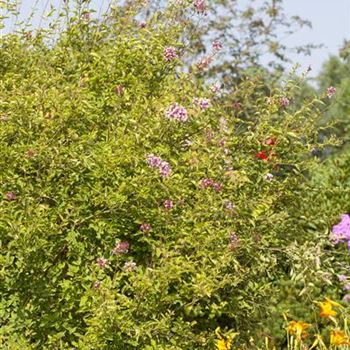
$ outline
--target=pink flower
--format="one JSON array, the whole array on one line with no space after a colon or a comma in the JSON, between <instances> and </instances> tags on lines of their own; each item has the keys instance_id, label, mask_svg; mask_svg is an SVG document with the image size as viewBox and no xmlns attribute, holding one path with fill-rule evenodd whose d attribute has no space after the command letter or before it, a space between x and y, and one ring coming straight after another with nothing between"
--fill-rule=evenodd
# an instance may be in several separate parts
<instances>
[{"instance_id":1,"label":"pink flower","mask_svg":"<svg viewBox=\"0 0 350 350\"><path fill-rule=\"evenodd\" d=\"M172 209L174 205L172 200L168 199L166 201L165 199L163 206L164 204L164 208L168 210Z\"/></svg>"},{"instance_id":2,"label":"pink flower","mask_svg":"<svg viewBox=\"0 0 350 350\"><path fill-rule=\"evenodd\" d=\"M327 88L327 94L328 98L331 98L336 92L336 88L332 86L331 86Z\"/></svg>"},{"instance_id":3,"label":"pink flower","mask_svg":"<svg viewBox=\"0 0 350 350\"><path fill-rule=\"evenodd\" d=\"M222 184L220 183L215 182L212 186L216 192L220 192L222 188Z\"/></svg>"},{"instance_id":4,"label":"pink flower","mask_svg":"<svg viewBox=\"0 0 350 350\"><path fill-rule=\"evenodd\" d=\"M210 88L210 89L213 93L217 94L221 92L221 84L218 82L214 83Z\"/></svg>"},{"instance_id":5,"label":"pink flower","mask_svg":"<svg viewBox=\"0 0 350 350\"><path fill-rule=\"evenodd\" d=\"M188 114L186 109L182 106L177 103L175 103L170 106L169 106L165 112L165 114L166 118L171 119L177 120L181 122L186 122L188 119Z\"/></svg>"},{"instance_id":6,"label":"pink flower","mask_svg":"<svg viewBox=\"0 0 350 350\"><path fill-rule=\"evenodd\" d=\"M159 167L162 161L160 157L156 156L153 154L149 154L147 157L147 161L150 166L154 168Z\"/></svg>"},{"instance_id":7,"label":"pink flower","mask_svg":"<svg viewBox=\"0 0 350 350\"><path fill-rule=\"evenodd\" d=\"M290 104L290 102L288 98L284 97L281 97L279 101L281 106L286 107Z\"/></svg>"},{"instance_id":8,"label":"pink flower","mask_svg":"<svg viewBox=\"0 0 350 350\"><path fill-rule=\"evenodd\" d=\"M205 98L195 98L193 101L194 104L198 106L203 110L205 110L209 108L210 106L210 100Z\"/></svg>"},{"instance_id":9,"label":"pink flower","mask_svg":"<svg viewBox=\"0 0 350 350\"><path fill-rule=\"evenodd\" d=\"M164 54L164 59L168 62L169 62L179 57L178 56L176 49L177 48L172 47L168 47L164 49L163 56Z\"/></svg>"},{"instance_id":10,"label":"pink flower","mask_svg":"<svg viewBox=\"0 0 350 350\"><path fill-rule=\"evenodd\" d=\"M96 259L96 261L100 268L105 268L107 266L108 262L108 260L102 257L100 257Z\"/></svg>"},{"instance_id":11,"label":"pink flower","mask_svg":"<svg viewBox=\"0 0 350 350\"><path fill-rule=\"evenodd\" d=\"M203 70L207 68L211 63L213 61L213 57L212 56L208 56L203 58L196 64L199 70Z\"/></svg>"},{"instance_id":12,"label":"pink flower","mask_svg":"<svg viewBox=\"0 0 350 350\"><path fill-rule=\"evenodd\" d=\"M153 168L158 168L159 172L159 173L162 177L166 177L170 175L172 170L171 169L170 165L168 162L164 161L159 157L152 154L149 154L147 157L147 161L149 165Z\"/></svg>"},{"instance_id":13,"label":"pink flower","mask_svg":"<svg viewBox=\"0 0 350 350\"><path fill-rule=\"evenodd\" d=\"M8 201L12 201L16 200L17 197L16 196L13 192L10 191L5 194L6 198Z\"/></svg>"},{"instance_id":14,"label":"pink flower","mask_svg":"<svg viewBox=\"0 0 350 350\"><path fill-rule=\"evenodd\" d=\"M162 161L159 168L159 172L162 177L167 177L171 174L171 170L172 171L169 163L165 161Z\"/></svg>"},{"instance_id":15,"label":"pink flower","mask_svg":"<svg viewBox=\"0 0 350 350\"><path fill-rule=\"evenodd\" d=\"M237 110L239 110L241 108L241 104L238 102L234 102L232 105L233 108Z\"/></svg>"},{"instance_id":16,"label":"pink flower","mask_svg":"<svg viewBox=\"0 0 350 350\"><path fill-rule=\"evenodd\" d=\"M194 7L196 8L197 12L202 13L206 11L206 5L204 0L194 0Z\"/></svg>"},{"instance_id":17,"label":"pink flower","mask_svg":"<svg viewBox=\"0 0 350 350\"><path fill-rule=\"evenodd\" d=\"M129 249L130 245L128 242L120 242L116 244L116 245L112 251L113 254L116 254L127 253Z\"/></svg>"},{"instance_id":18,"label":"pink flower","mask_svg":"<svg viewBox=\"0 0 350 350\"><path fill-rule=\"evenodd\" d=\"M141 28L145 28L147 24L145 21L140 21L139 24L140 29Z\"/></svg>"},{"instance_id":19,"label":"pink flower","mask_svg":"<svg viewBox=\"0 0 350 350\"><path fill-rule=\"evenodd\" d=\"M350 283L349 283L345 285L343 289L346 291L350 290Z\"/></svg>"},{"instance_id":20,"label":"pink flower","mask_svg":"<svg viewBox=\"0 0 350 350\"><path fill-rule=\"evenodd\" d=\"M224 147L226 142L224 141L226 140L222 139L219 141L219 146L222 147Z\"/></svg>"},{"instance_id":21,"label":"pink flower","mask_svg":"<svg viewBox=\"0 0 350 350\"><path fill-rule=\"evenodd\" d=\"M200 185L201 185L202 188L207 188L212 186L214 182L212 179L207 178L202 180Z\"/></svg>"},{"instance_id":22,"label":"pink flower","mask_svg":"<svg viewBox=\"0 0 350 350\"><path fill-rule=\"evenodd\" d=\"M144 223L140 225L140 230L145 232L149 232L151 229L151 225L147 223Z\"/></svg>"},{"instance_id":23,"label":"pink flower","mask_svg":"<svg viewBox=\"0 0 350 350\"><path fill-rule=\"evenodd\" d=\"M347 280L347 276L342 274L343 275L339 275L338 277L340 282L343 282Z\"/></svg>"},{"instance_id":24,"label":"pink flower","mask_svg":"<svg viewBox=\"0 0 350 350\"><path fill-rule=\"evenodd\" d=\"M221 43L217 40L216 40L212 42L212 47L214 52L219 52L223 47Z\"/></svg>"}]
</instances>

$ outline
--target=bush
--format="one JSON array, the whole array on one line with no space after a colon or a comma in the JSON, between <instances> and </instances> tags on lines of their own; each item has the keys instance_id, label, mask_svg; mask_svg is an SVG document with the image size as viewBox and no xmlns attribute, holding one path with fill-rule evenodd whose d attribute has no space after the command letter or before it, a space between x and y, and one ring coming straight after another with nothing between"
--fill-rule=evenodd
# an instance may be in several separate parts
<instances>
[{"instance_id":1,"label":"bush","mask_svg":"<svg viewBox=\"0 0 350 350\"><path fill-rule=\"evenodd\" d=\"M171 10L142 27L135 25L133 7L122 17L112 10L106 23L72 17L67 28L54 37L46 37L42 30L32 35L9 34L3 38L1 56L1 153L0 162L2 200L0 208L1 222L1 338L4 345L23 344L22 348L79 349L206 349L215 343L216 327L238 329L248 336L256 334L278 298L280 285L290 272L289 247L315 236L305 223L313 219L303 204L303 196L311 187L304 179L316 162L309 154L317 145L318 100L308 101L299 111L291 103L296 85L289 80L282 89L265 93L258 77L243 82L232 92L216 92L195 76L199 68L194 65L188 74L182 64L181 24L170 24Z\"/></svg>"}]
</instances>

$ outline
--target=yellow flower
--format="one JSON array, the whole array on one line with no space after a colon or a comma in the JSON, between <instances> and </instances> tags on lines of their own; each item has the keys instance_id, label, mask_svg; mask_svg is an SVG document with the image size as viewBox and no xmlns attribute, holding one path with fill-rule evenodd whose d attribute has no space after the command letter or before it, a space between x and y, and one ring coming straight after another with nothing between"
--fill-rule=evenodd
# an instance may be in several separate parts
<instances>
[{"instance_id":1,"label":"yellow flower","mask_svg":"<svg viewBox=\"0 0 350 350\"><path fill-rule=\"evenodd\" d=\"M290 321L288 325L287 330L290 334L295 334L299 338L303 337L301 336L306 336L306 331L310 326L310 324L304 322L298 321L293 321L295 320L291 321Z\"/></svg>"},{"instance_id":2,"label":"yellow flower","mask_svg":"<svg viewBox=\"0 0 350 350\"><path fill-rule=\"evenodd\" d=\"M220 339L218 340L217 341L217 345L216 343L217 350L231 350L231 341L228 339Z\"/></svg>"},{"instance_id":3,"label":"yellow flower","mask_svg":"<svg viewBox=\"0 0 350 350\"><path fill-rule=\"evenodd\" d=\"M319 308L320 306L320 317L329 317L336 316L337 314L337 312L332 308L335 307L341 307L341 305L327 298L326 297L324 302L318 302Z\"/></svg>"},{"instance_id":4,"label":"yellow flower","mask_svg":"<svg viewBox=\"0 0 350 350\"><path fill-rule=\"evenodd\" d=\"M330 344L336 346L346 345L350 345L350 342L348 337L345 333L344 331L338 330L332 330L330 337Z\"/></svg>"},{"instance_id":5,"label":"yellow flower","mask_svg":"<svg viewBox=\"0 0 350 350\"><path fill-rule=\"evenodd\" d=\"M215 330L215 333L218 339L217 338L216 346L217 350L231 350L232 342L233 338L239 333L231 333L225 336L222 335L220 331L220 327Z\"/></svg>"}]
</instances>

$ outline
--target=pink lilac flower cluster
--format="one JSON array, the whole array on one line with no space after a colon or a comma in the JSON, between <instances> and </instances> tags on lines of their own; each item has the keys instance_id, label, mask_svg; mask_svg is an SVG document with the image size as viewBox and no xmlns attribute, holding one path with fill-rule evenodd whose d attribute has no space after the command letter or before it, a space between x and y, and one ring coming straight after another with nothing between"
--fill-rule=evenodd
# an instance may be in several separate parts
<instances>
[{"instance_id":1,"label":"pink lilac flower cluster","mask_svg":"<svg viewBox=\"0 0 350 350\"><path fill-rule=\"evenodd\" d=\"M215 94L219 94L221 91L221 84L218 82L214 83L213 86L212 84L210 88L211 92L213 92Z\"/></svg>"},{"instance_id":2,"label":"pink lilac flower cluster","mask_svg":"<svg viewBox=\"0 0 350 350\"><path fill-rule=\"evenodd\" d=\"M165 209L169 210L173 208L174 204L172 200L168 199L166 200L165 200L163 204Z\"/></svg>"},{"instance_id":3,"label":"pink lilac flower cluster","mask_svg":"<svg viewBox=\"0 0 350 350\"><path fill-rule=\"evenodd\" d=\"M172 47L166 47L164 50L163 54L164 58L167 62L169 62L177 58L178 58L178 56L176 48Z\"/></svg>"},{"instance_id":4,"label":"pink lilac flower cluster","mask_svg":"<svg viewBox=\"0 0 350 350\"><path fill-rule=\"evenodd\" d=\"M8 201L12 201L16 200L17 197L16 196L13 192L10 191L6 193L5 196Z\"/></svg>"},{"instance_id":5,"label":"pink lilac flower cluster","mask_svg":"<svg viewBox=\"0 0 350 350\"><path fill-rule=\"evenodd\" d=\"M219 52L223 47L221 43L222 42L220 42L217 40L216 40L212 42L212 47L214 52Z\"/></svg>"},{"instance_id":6,"label":"pink lilac flower cluster","mask_svg":"<svg viewBox=\"0 0 350 350\"><path fill-rule=\"evenodd\" d=\"M140 230L145 232L149 232L151 229L151 225L147 223L142 223L140 226Z\"/></svg>"},{"instance_id":7,"label":"pink lilac flower cluster","mask_svg":"<svg viewBox=\"0 0 350 350\"><path fill-rule=\"evenodd\" d=\"M164 161L159 157L152 154L149 154L147 157L147 161L150 167L151 166L153 168L158 168L159 172L159 174L163 177L167 177L171 174L171 170L172 171L169 163L165 161Z\"/></svg>"},{"instance_id":8,"label":"pink lilac flower cluster","mask_svg":"<svg viewBox=\"0 0 350 350\"><path fill-rule=\"evenodd\" d=\"M177 103L175 103L170 106L169 106L165 112L165 114L166 118L171 119L177 120L181 122L186 122L188 119L188 114L186 109L182 106Z\"/></svg>"},{"instance_id":9,"label":"pink lilac flower cluster","mask_svg":"<svg viewBox=\"0 0 350 350\"><path fill-rule=\"evenodd\" d=\"M336 92L336 88L332 86L331 86L327 88L327 94L328 98L332 98L332 97Z\"/></svg>"},{"instance_id":10,"label":"pink lilac flower cluster","mask_svg":"<svg viewBox=\"0 0 350 350\"><path fill-rule=\"evenodd\" d=\"M118 254L127 253L129 251L130 245L128 242L118 242L114 248L113 247L112 253L114 254Z\"/></svg>"},{"instance_id":11,"label":"pink lilac flower cluster","mask_svg":"<svg viewBox=\"0 0 350 350\"><path fill-rule=\"evenodd\" d=\"M215 182L211 179L210 178L206 178L206 179L201 180L200 186L204 189L211 187L212 188L217 192L221 191L222 187L222 184Z\"/></svg>"},{"instance_id":12,"label":"pink lilac flower cluster","mask_svg":"<svg viewBox=\"0 0 350 350\"><path fill-rule=\"evenodd\" d=\"M107 266L108 262L108 260L102 257L100 257L96 259L96 263L98 264L100 268L105 268Z\"/></svg>"},{"instance_id":13,"label":"pink lilac flower cluster","mask_svg":"<svg viewBox=\"0 0 350 350\"><path fill-rule=\"evenodd\" d=\"M205 98L195 98L193 101L193 102L195 105L200 107L200 109L205 110L209 108L211 104L209 99Z\"/></svg>"},{"instance_id":14,"label":"pink lilac flower cluster","mask_svg":"<svg viewBox=\"0 0 350 350\"><path fill-rule=\"evenodd\" d=\"M198 69L200 70L204 70L212 63L213 59L213 57L211 56L206 56L208 57L204 57L196 64Z\"/></svg>"},{"instance_id":15,"label":"pink lilac flower cluster","mask_svg":"<svg viewBox=\"0 0 350 350\"><path fill-rule=\"evenodd\" d=\"M239 110L241 108L241 104L238 102L234 102L232 105L233 108L237 110Z\"/></svg>"},{"instance_id":16,"label":"pink lilac flower cluster","mask_svg":"<svg viewBox=\"0 0 350 350\"><path fill-rule=\"evenodd\" d=\"M205 0L194 0L194 6L197 11L197 12L202 13L204 13L206 10L206 5Z\"/></svg>"},{"instance_id":17,"label":"pink lilac flower cluster","mask_svg":"<svg viewBox=\"0 0 350 350\"><path fill-rule=\"evenodd\" d=\"M281 106L285 107L289 106L290 102L288 98L286 97L281 97L279 101Z\"/></svg>"},{"instance_id":18,"label":"pink lilac flower cluster","mask_svg":"<svg viewBox=\"0 0 350 350\"><path fill-rule=\"evenodd\" d=\"M332 229L332 233L330 237L331 241L335 244L344 243L342 242L347 242L348 249L350 249L350 216L347 214L343 214L341 217L341 221L336 225L334 225Z\"/></svg>"}]
</instances>

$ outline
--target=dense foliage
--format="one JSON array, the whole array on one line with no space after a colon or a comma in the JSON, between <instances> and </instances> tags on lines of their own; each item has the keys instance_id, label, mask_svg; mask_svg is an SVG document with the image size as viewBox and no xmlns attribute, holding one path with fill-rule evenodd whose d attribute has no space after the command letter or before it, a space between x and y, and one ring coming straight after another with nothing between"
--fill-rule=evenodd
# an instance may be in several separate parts
<instances>
[{"instance_id":1,"label":"dense foliage","mask_svg":"<svg viewBox=\"0 0 350 350\"><path fill-rule=\"evenodd\" d=\"M310 206L316 187L305 179L318 162L312 153L333 140L319 144L317 127L326 96L305 100L300 109L292 103L300 81L286 80L280 89L269 90L259 76L242 81L232 90L225 90L220 83L208 86L201 78L203 62L187 67L181 57L188 54L182 38L187 29L181 21L176 21L180 4L156 13L149 22L140 24L135 19L143 5L135 2L120 13L113 7L103 23L81 13L66 18L66 27L53 37L44 32L8 34L2 38L0 58L1 84L0 174L2 199L0 203L1 277L0 294L1 342L10 348L63 349L207 349L214 346L215 329L238 329L242 332L241 343L247 342L250 336L259 336L292 272L307 269L311 277L318 261L301 256L310 248L304 243L317 237L312 222L317 222L322 229L329 225L327 209ZM200 11L200 0L180 11ZM211 48L214 58L222 47L215 41ZM305 287L297 284L292 292L296 295Z\"/></svg>"}]
</instances>

